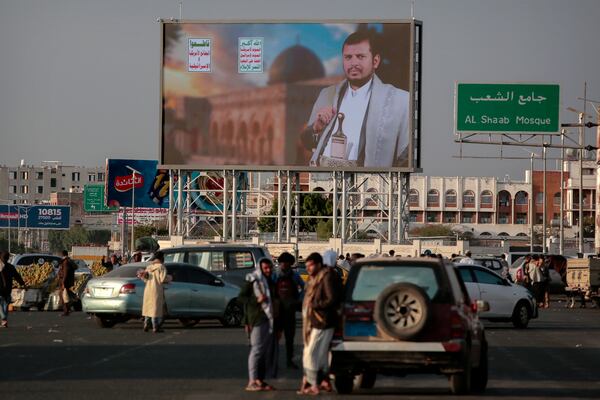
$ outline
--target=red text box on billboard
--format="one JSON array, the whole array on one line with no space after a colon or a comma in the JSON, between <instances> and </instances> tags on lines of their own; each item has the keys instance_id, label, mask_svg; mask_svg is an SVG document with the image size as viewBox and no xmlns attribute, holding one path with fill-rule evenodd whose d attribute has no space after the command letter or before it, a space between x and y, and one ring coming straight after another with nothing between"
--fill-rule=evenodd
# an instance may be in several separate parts
<instances>
[{"instance_id":1,"label":"red text box on billboard","mask_svg":"<svg viewBox=\"0 0 600 400\"><path fill-rule=\"evenodd\" d=\"M271 22L183 22L162 22L162 38L160 162L165 167L205 170L229 169L256 170L290 169L299 171L330 170L363 171L412 171L420 168L420 109L421 37L422 25L419 21Z\"/></svg>"}]
</instances>

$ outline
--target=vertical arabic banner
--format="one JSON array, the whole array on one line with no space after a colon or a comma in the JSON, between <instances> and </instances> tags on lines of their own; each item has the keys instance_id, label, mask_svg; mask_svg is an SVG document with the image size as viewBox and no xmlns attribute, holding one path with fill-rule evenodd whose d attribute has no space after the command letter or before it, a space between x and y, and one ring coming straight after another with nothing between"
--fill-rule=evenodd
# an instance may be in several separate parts
<instances>
[{"instance_id":1,"label":"vertical arabic banner","mask_svg":"<svg viewBox=\"0 0 600 400\"><path fill-rule=\"evenodd\" d=\"M194 38L188 40L188 72L211 72L211 54L212 52L211 39L207 38Z\"/></svg>"},{"instance_id":2,"label":"vertical arabic banner","mask_svg":"<svg viewBox=\"0 0 600 400\"><path fill-rule=\"evenodd\" d=\"M238 73L263 73L263 38L241 37L238 40Z\"/></svg>"}]
</instances>

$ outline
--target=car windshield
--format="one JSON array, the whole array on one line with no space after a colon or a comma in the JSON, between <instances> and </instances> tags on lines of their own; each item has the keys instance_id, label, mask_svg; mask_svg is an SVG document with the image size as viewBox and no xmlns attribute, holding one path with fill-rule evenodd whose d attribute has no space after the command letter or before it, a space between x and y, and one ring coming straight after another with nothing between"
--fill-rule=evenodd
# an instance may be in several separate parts
<instances>
[{"instance_id":1,"label":"car windshield","mask_svg":"<svg viewBox=\"0 0 600 400\"><path fill-rule=\"evenodd\" d=\"M372 266L366 265L361 268L356 279L352 295L352 299L356 301L375 301L379 294L387 287L395 283L410 283L421 287L426 293L432 300L439 290L439 285L433 268L429 266L412 266L408 265L394 266Z\"/></svg>"},{"instance_id":2,"label":"car windshield","mask_svg":"<svg viewBox=\"0 0 600 400\"><path fill-rule=\"evenodd\" d=\"M144 268L144 266L137 265L139 266L122 266L102 276L104 277L109 278L131 278L136 277L137 271Z\"/></svg>"}]
</instances>

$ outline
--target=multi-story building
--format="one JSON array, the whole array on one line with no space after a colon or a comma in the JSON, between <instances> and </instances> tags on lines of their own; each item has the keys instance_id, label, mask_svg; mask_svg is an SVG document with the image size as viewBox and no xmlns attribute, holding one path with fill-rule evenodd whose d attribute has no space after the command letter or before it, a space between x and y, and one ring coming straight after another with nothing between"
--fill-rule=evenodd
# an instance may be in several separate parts
<instances>
[{"instance_id":1,"label":"multi-story building","mask_svg":"<svg viewBox=\"0 0 600 400\"><path fill-rule=\"evenodd\" d=\"M105 179L105 171L103 167L68 166L56 161L42 162L40 166L27 165L23 162L18 166L0 166L0 200L5 203L20 204L41 204L50 202L51 193L66 192L83 192L84 185L90 183L102 183Z\"/></svg>"}]
</instances>

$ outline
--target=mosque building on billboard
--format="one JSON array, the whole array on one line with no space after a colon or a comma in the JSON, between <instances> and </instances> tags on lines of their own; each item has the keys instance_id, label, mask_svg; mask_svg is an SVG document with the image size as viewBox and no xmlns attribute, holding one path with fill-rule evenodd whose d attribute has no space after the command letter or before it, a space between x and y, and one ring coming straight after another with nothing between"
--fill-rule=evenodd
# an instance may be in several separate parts
<instances>
[{"instance_id":1,"label":"mosque building on billboard","mask_svg":"<svg viewBox=\"0 0 600 400\"><path fill-rule=\"evenodd\" d=\"M275 59L268 71L268 86L207 97L184 97L178 102L175 110L177 123L172 126L165 126L165 154L169 164L223 165L307 165L312 152L301 142L300 133L304 128L315 100L323 87L339 82L340 77L325 77L325 69L319 57L307 47L297 44L282 51Z\"/></svg>"}]
</instances>

